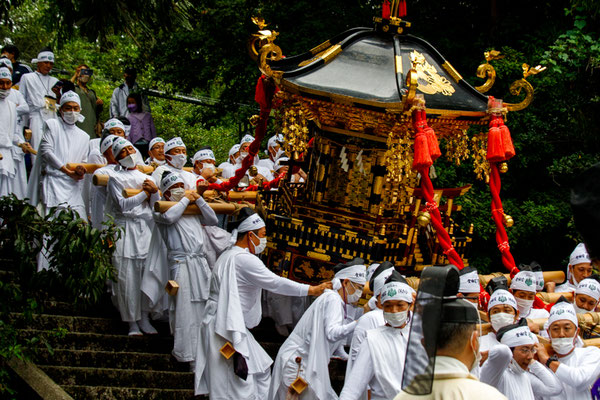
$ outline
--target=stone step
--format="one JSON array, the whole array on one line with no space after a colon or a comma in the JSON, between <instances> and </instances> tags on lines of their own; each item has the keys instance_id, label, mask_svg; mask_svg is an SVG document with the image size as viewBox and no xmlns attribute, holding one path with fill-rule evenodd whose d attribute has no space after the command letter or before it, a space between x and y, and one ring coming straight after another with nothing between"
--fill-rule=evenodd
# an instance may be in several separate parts
<instances>
[{"instance_id":1,"label":"stone step","mask_svg":"<svg viewBox=\"0 0 600 400\"><path fill-rule=\"evenodd\" d=\"M100 334L104 333L109 334L127 334L128 328L126 324L115 318L96 318L80 316L55 315L51 314L36 314L32 316L32 320L28 321L22 314L11 313L10 317L17 329L25 329L52 330L58 328L63 328L70 332L91 332Z\"/></svg>"},{"instance_id":2,"label":"stone step","mask_svg":"<svg viewBox=\"0 0 600 400\"><path fill-rule=\"evenodd\" d=\"M202 396L194 397L192 389L161 389L139 388L114 387L104 386L92 386L66 385L62 387L76 400L86 400L90 399L101 400L112 400L116 399L123 400L136 400L140 399L149 400L168 400L209 399Z\"/></svg>"},{"instance_id":3,"label":"stone step","mask_svg":"<svg viewBox=\"0 0 600 400\"><path fill-rule=\"evenodd\" d=\"M164 371L189 372L189 364L177 362L175 358L169 354L165 354L126 352L117 353L108 351L68 350L60 349L49 351L46 349L41 349L36 353L35 360L37 365L67 365L73 367L98 367L120 369L142 369L156 371Z\"/></svg>"},{"instance_id":4,"label":"stone step","mask_svg":"<svg viewBox=\"0 0 600 400\"><path fill-rule=\"evenodd\" d=\"M137 369L133 370L128 370L108 368L92 368L61 366L38 366L58 384L62 386L69 385L92 386L114 385L119 387L169 389L193 389L194 385L194 376L192 372L150 371Z\"/></svg>"},{"instance_id":5,"label":"stone step","mask_svg":"<svg viewBox=\"0 0 600 400\"><path fill-rule=\"evenodd\" d=\"M98 304L85 309L78 307L72 303L54 300L47 300L42 302L41 305L43 313L47 314L69 316L84 316L96 318L111 318L116 320L120 320L120 316L118 311L112 304L107 294Z\"/></svg>"},{"instance_id":6,"label":"stone step","mask_svg":"<svg viewBox=\"0 0 600 400\"><path fill-rule=\"evenodd\" d=\"M44 340L54 349L86 350L93 351L129 352L146 353L170 354L173 346L173 338L157 335L133 336L70 332L65 334L64 337L57 337L51 332L40 330L28 329L24 329L19 331L21 338L26 339L37 336Z\"/></svg>"}]
</instances>

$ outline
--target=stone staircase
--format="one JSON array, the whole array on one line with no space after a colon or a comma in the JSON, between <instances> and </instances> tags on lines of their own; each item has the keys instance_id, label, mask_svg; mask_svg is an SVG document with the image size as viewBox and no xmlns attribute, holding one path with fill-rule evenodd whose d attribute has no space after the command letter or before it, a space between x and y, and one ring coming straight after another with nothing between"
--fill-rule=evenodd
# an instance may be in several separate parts
<instances>
[{"instance_id":1,"label":"stone staircase","mask_svg":"<svg viewBox=\"0 0 600 400\"><path fill-rule=\"evenodd\" d=\"M67 392L74 399L162 399L166 400L202 398L193 395L194 379L187 363L179 363L171 355L173 341L166 323L154 322L159 334L150 336L134 337L127 336L127 325L121 321L118 313L107 298L97 307L84 313L76 311L70 303L49 302L44 305L44 314L35 315L32 323L27 324L21 315L16 314L12 316L23 339L35 336L46 338L52 349L40 348L34 361L36 365ZM283 338L277 334L270 319L266 319L252 332L274 360ZM343 385L345 362L333 360L329 366L333 387L339 392ZM62 336L56 336L51 330L63 327L66 333Z\"/></svg>"}]
</instances>

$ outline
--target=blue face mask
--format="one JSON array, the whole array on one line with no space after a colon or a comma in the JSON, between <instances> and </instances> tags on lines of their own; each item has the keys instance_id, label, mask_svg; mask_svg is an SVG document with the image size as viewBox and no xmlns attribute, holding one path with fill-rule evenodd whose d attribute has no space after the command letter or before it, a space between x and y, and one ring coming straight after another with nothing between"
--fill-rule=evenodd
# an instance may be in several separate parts
<instances>
[{"instance_id":1,"label":"blue face mask","mask_svg":"<svg viewBox=\"0 0 600 400\"><path fill-rule=\"evenodd\" d=\"M133 112L137 111L137 104L128 104L127 107L129 111L129 112Z\"/></svg>"}]
</instances>

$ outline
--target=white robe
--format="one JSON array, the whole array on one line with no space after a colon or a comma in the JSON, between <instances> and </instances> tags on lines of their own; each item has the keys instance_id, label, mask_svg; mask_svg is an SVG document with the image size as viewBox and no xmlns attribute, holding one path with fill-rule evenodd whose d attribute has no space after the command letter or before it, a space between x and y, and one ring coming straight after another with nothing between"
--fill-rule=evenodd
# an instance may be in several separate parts
<instances>
[{"instance_id":1,"label":"white robe","mask_svg":"<svg viewBox=\"0 0 600 400\"><path fill-rule=\"evenodd\" d=\"M13 156L13 148L18 142L18 137L16 136L17 122L17 116L16 105L11 101L6 98L0 100L0 133L0 153L3 157L0 161L0 197L10 195L14 190L14 182L16 174L16 168Z\"/></svg>"},{"instance_id":2,"label":"white robe","mask_svg":"<svg viewBox=\"0 0 600 400\"><path fill-rule=\"evenodd\" d=\"M577 286L572 284L572 283L567 280L566 282L562 284L555 287L555 292L558 293L562 293L575 292L577 288Z\"/></svg>"},{"instance_id":3,"label":"white robe","mask_svg":"<svg viewBox=\"0 0 600 400\"><path fill-rule=\"evenodd\" d=\"M582 348L576 347L568 356L559 358L560 365L555 373L563 388L563 393L558 396L552 397L544 397L545 400L592 400L590 389L597 379L600 378L600 349L596 347L590 347Z\"/></svg>"},{"instance_id":4,"label":"white robe","mask_svg":"<svg viewBox=\"0 0 600 400\"><path fill-rule=\"evenodd\" d=\"M269 384L269 370L272 360L248 330L258 325L261 319L261 289L298 296L307 296L309 286L280 277L269 271L259 258L239 246L234 246L219 257L213 269L209 298L199 337L195 371L195 395L210 393L211 400L245 399L261 399L266 396ZM233 373L233 357L226 361L219 351L226 342L230 342L234 347L246 360L248 368L248 379L244 381Z\"/></svg>"},{"instance_id":5,"label":"white robe","mask_svg":"<svg viewBox=\"0 0 600 400\"><path fill-rule=\"evenodd\" d=\"M23 135L23 128L28 122L29 107L21 93L17 90L13 88L10 93L7 99L16 104L17 119L16 130L15 134L17 139L14 143L12 150L12 154L15 165L15 179L14 177L12 192L20 199L25 199L27 192L27 175L25 163L25 154L21 148L18 145L25 142Z\"/></svg>"},{"instance_id":6,"label":"white robe","mask_svg":"<svg viewBox=\"0 0 600 400\"><path fill-rule=\"evenodd\" d=\"M340 400L357 400L363 397L368 387L371 391L371 400L391 399L401 391L404 365L406 354L407 340L411 325L407 324L404 328L395 328L383 325L367 331L361 345L353 367L350 373L346 375L344 387L340 395Z\"/></svg>"},{"instance_id":7,"label":"white robe","mask_svg":"<svg viewBox=\"0 0 600 400\"><path fill-rule=\"evenodd\" d=\"M559 395L562 391L561 384L551 371L537 361L533 361L529 368L529 371L524 371L518 366L514 372L509 365L514 364L512 352L509 347L503 344L499 344L494 346L490 349L488 358L481 368L480 375L480 381L495 387L510 400L534 400L534 394L540 396L548 396Z\"/></svg>"},{"instance_id":8,"label":"white robe","mask_svg":"<svg viewBox=\"0 0 600 400\"><path fill-rule=\"evenodd\" d=\"M318 399L322 400L337 399L337 395L331 386L328 367L329 359L342 342L354 331L357 323L356 321L344 325L345 304L337 291L327 290L309 307L293 331L280 348L274 365L268 399L285 399L290 384L296 379L298 371L297 357L301 357L300 375L309 385L303 394L303 399Z\"/></svg>"},{"instance_id":9,"label":"white robe","mask_svg":"<svg viewBox=\"0 0 600 400\"><path fill-rule=\"evenodd\" d=\"M44 130L44 121L56 118L56 112L46 108L45 96L56 97L51 89L58 81L58 79L49 75L43 75L36 71L22 75L19 85L19 90L23 96L29 107L29 126L32 131L32 135L31 144L34 149L38 150L40 142L42 138ZM33 159L36 158L32 155Z\"/></svg>"},{"instance_id":10,"label":"white robe","mask_svg":"<svg viewBox=\"0 0 600 400\"><path fill-rule=\"evenodd\" d=\"M357 320L357 324L352 336L348 361L346 371L346 376L349 376L359 352L361 345L366 337L368 331L385 325L385 321L383 315L383 309L376 308L371 311L363 315Z\"/></svg>"},{"instance_id":11,"label":"white robe","mask_svg":"<svg viewBox=\"0 0 600 400\"><path fill-rule=\"evenodd\" d=\"M506 397L500 393L497 389L487 384L478 381L476 377L470 374L466 366L460 361L452 357L440 356L436 356L433 385L431 394L419 396L409 394L403 391L396 396L393 400L502 400L506 400Z\"/></svg>"},{"instance_id":12,"label":"white robe","mask_svg":"<svg viewBox=\"0 0 600 400\"><path fill-rule=\"evenodd\" d=\"M69 206L79 213L81 218L87 219L82 193L83 185L83 180L76 181L59 169L68 163L83 163L87 162L89 135L75 125L68 125L61 119L51 119L46 122L46 128L39 146L39 154L34 163L28 185L28 197L31 203L36 206L40 203L46 208L46 213L49 207L64 206Z\"/></svg>"},{"instance_id":13,"label":"white robe","mask_svg":"<svg viewBox=\"0 0 600 400\"><path fill-rule=\"evenodd\" d=\"M141 189L143 182L149 177L136 169L130 170L125 170L120 167L109 178L107 200L105 209L107 214L114 216L116 224L123 227L120 239L116 242L113 257L113 264L117 273L117 281L112 286L114 296L123 321L130 322L141 320L142 300L141 283L151 238L151 233L154 223L152 219L152 207L159 198L158 191L148 198L144 191L133 197L125 198L122 193L124 188L136 188Z\"/></svg>"},{"instance_id":14,"label":"white robe","mask_svg":"<svg viewBox=\"0 0 600 400\"><path fill-rule=\"evenodd\" d=\"M534 308L532 307L529 311L529 313L525 316L520 316L520 318L537 319L546 319L549 317L549 313L547 310L539 308Z\"/></svg>"},{"instance_id":15,"label":"white robe","mask_svg":"<svg viewBox=\"0 0 600 400\"><path fill-rule=\"evenodd\" d=\"M89 194L90 200L90 220L93 228L102 229L102 224L105 219L105 207L107 196L107 186L99 186L91 185ZM110 177L116 169L121 167L115 164L107 165L96 170L93 175L106 175ZM87 177L90 174L86 174Z\"/></svg>"},{"instance_id":16,"label":"white robe","mask_svg":"<svg viewBox=\"0 0 600 400\"><path fill-rule=\"evenodd\" d=\"M166 163L156 168L152 175L152 179L155 181L156 185L160 187L160 182L164 173L164 172L168 171L176 173L182 178L184 182L184 186L186 190L196 190L196 185L197 179L196 175L190 172L186 171L182 169L178 169Z\"/></svg>"},{"instance_id":17,"label":"white robe","mask_svg":"<svg viewBox=\"0 0 600 400\"><path fill-rule=\"evenodd\" d=\"M274 162L269 158L265 158L267 159L261 159L258 163L258 165L271 171L274 169Z\"/></svg>"},{"instance_id":18,"label":"white robe","mask_svg":"<svg viewBox=\"0 0 600 400\"><path fill-rule=\"evenodd\" d=\"M195 203L201 211L202 215L182 215L190 201L185 197L164 213L154 212L153 217L159 232L167 248L167 256L169 267L169 278L176 281L180 286L176 295L169 297L169 321L174 340L173 356L180 362L189 362L195 359L199 326L209 294L209 288L211 272L206 257L204 233L203 225L214 225L218 222L214 212L201 196Z\"/></svg>"}]
</instances>

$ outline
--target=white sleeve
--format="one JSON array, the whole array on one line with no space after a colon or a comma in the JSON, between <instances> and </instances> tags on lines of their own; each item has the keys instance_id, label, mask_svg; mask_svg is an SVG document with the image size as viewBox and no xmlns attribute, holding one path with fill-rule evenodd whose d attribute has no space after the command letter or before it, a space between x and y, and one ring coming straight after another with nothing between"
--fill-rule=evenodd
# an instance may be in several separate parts
<instances>
[{"instance_id":1,"label":"white sleeve","mask_svg":"<svg viewBox=\"0 0 600 400\"><path fill-rule=\"evenodd\" d=\"M507 369L513 356L509 347L503 344L499 344L492 347L489 351L488 359L486 360L481 368L480 375L480 381L488 384L494 387L498 388L499 384L504 373Z\"/></svg>"},{"instance_id":2,"label":"white sleeve","mask_svg":"<svg viewBox=\"0 0 600 400\"><path fill-rule=\"evenodd\" d=\"M125 198L122 194L123 187L113 179L109 179L108 186L108 195L113 199L120 209L122 211L127 211L132 209L140 204L142 204L147 198L146 192L143 191L134 196Z\"/></svg>"},{"instance_id":3,"label":"white sleeve","mask_svg":"<svg viewBox=\"0 0 600 400\"><path fill-rule=\"evenodd\" d=\"M203 225L214 226L218 224L218 220L216 214L209 204L205 201L202 196L197 199L195 203L201 211L200 220Z\"/></svg>"},{"instance_id":4,"label":"white sleeve","mask_svg":"<svg viewBox=\"0 0 600 400\"><path fill-rule=\"evenodd\" d=\"M60 159L55 155L54 150L55 145L54 136L51 130L46 126L45 126L41 141L40 140L39 151L41 156L45 162L46 162L54 168L58 170L64 165Z\"/></svg>"},{"instance_id":5,"label":"white sleeve","mask_svg":"<svg viewBox=\"0 0 600 400\"><path fill-rule=\"evenodd\" d=\"M563 392L563 386L553 372L537 361L533 361L529 367L529 372L527 376L530 381L533 392L537 397L544 397L557 396Z\"/></svg>"},{"instance_id":6,"label":"white sleeve","mask_svg":"<svg viewBox=\"0 0 600 400\"><path fill-rule=\"evenodd\" d=\"M598 361L600 358L600 350L591 346L577 366L571 366L561 363L556 371L556 375L561 382L577 389L592 386L600 375L600 362Z\"/></svg>"},{"instance_id":7,"label":"white sleeve","mask_svg":"<svg viewBox=\"0 0 600 400\"><path fill-rule=\"evenodd\" d=\"M154 220L159 223L167 225L171 225L180 219L183 214L189 203L189 199L187 197L183 197L178 203L173 206L163 213L154 213Z\"/></svg>"},{"instance_id":8,"label":"white sleeve","mask_svg":"<svg viewBox=\"0 0 600 400\"><path fill-rule=\"evenodd\" d=\"M115 117L119 116L118 103L118 93L119 87L115 88L112 94L110 102L109 113L111 118L115 118Z\"/></svg>"},{"instance_id":9,"label":"white sleeve","mask_svg":"<svg viewBox=\"0 0 600 400\"><path fill-rule=\"evenodd\" d=\"M338 307L333 305L327 309L327 316L324 322L325 324L325 332L328 340L334 342L342 339L353 333L354 330L357 324L357 321L353 321L347 324L344 324L344 316L338 311ZM333 298L334 301L340 301L339 299Z\"/></svg>"},{"instance_id":10,"label":"white sleeve","mask_svg":"<svg viewBox=\"0 0 600 400\"><path fill-rule=\"evenodd\" d=\"M360 349L363 342L366 336L367 331L361 323L360 324L360 318L357 322L357 326L354 330L351 344L350 348L350 352L349 356L352 361L356 360Z\"/></svg>"},{"instance_id":11,"label":"white sleeve","mask_svg":"<svg viewBox=\"0 0 600 400\"><path fill-rule=\"evenodd\" d=\"M308 296L309 285L299 283L286 278L281 277L268 270L262 261L257 257L249 254L239 257L244 265L237 270L240 277L253 285L274 293L290 296Z\"/></svg>"},{"instance_id":12,"label":"white sleeve","mask_svg":"<svg viewBox=\"0 0 600 400\"><path fill-rule=\"evenodd\" d=\"M359 400L367 390L368 385L371 381L374 375L374 371L373 362L371 358L368 342L364 341L359 349L358 354L349 376L346 376L343 389L338 400Z\"/></svg>"}]
</instances>

